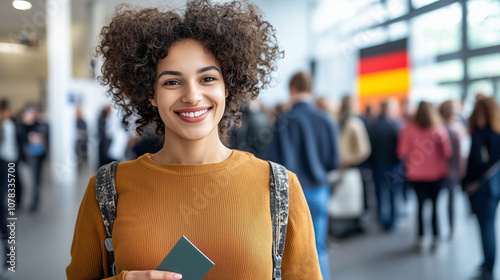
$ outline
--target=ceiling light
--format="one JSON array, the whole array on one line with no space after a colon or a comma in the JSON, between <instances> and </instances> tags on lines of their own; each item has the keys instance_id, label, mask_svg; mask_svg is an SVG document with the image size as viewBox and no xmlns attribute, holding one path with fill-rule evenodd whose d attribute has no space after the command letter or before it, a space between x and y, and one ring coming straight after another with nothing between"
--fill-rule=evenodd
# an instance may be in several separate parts
<instances>
[{"instance_id":1,"label":"ceiling light","mask_svg":"<svg viewBox=\"0 0 500 280\"><path fill-rule=\"evenodd\" d=\"M22 53L27 50L27 48L26 46L21 44L7 43L0 42L0 53L11 53L18 54Z\"/></svg>"},{"instance_id":2,"label":"ceiling light","mask_svg":"<svg viewBox=\"0 0 500 280\"><path fill-rule=\"evenodd\" d=\"M28 1L20 0L15 0L12 2L12 6L15 8L19 10L28 10L32 8L32 4Z\"/></svg>"}]
</instances>

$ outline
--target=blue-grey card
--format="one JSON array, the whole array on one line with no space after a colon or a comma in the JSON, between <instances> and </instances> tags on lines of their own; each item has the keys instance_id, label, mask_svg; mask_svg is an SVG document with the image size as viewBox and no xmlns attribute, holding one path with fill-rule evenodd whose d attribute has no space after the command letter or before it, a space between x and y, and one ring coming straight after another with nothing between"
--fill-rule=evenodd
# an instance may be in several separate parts
<instances>
[{"instance_id":1,"label":"blue-grey card","mask_svg":"<svg viewBox=\"0 0 500 280\"><path fill-rule=\"evenodd\" d=\"M184 236L183 235L158 267L157 270L168 271L179 273L183 276L182 280L201 280L215 264L207 257Z\"/></svg>"}]
</instances>

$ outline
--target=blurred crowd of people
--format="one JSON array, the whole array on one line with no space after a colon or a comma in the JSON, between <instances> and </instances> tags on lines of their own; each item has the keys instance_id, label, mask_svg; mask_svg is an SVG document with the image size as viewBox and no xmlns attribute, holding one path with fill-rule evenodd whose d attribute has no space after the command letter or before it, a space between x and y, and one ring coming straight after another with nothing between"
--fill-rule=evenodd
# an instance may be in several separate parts
<instances>
[{"instance_id":1,"label":"blurred crowd of people","mask_svg":"<svg viewBox=\"0 0 500 280\"><path fill-rule=\"evenodd\" d=\"M49 145L49 127L44 118L41 104L32 103L28 104L16 115L12 113L9 101L3 98L0 102L0 122L1 126L0 139L0 161L3 167L2 172L2 189L7 190L8 166L16 166L14 175L16 183L15 196L17 208L20 212L23 199L23 184L26 179L32 184L32 197L28 199L31 203L29 209L32 212L36 212L39 207L41 198L42 176L42 168L48 153ZM18 175L19 170L18 166L20 162L25 163L29 170L31 176L27 179ZM1 193L6 196L6 191Z\"/></svg>"},{"instance_id":2,"label":"blurred crowd of people","mask_svg":"<svg viewBox=\"0 0 500 280\"><path fill-rule=\"evenodd\" d=\"M19 213L22 211L24 187L27 179L32 184L32 196L28 200L30 204L29 209L30 212L35 212L39 209L41 198L42 176L42 168L48 152L49 144L48 138L49 134L49 128L47 124L43 119L42 110L41 106L37 104L27 104L17 116L13 115L8 99L1 99L0 104L0 164L1 168L0 199L0 218L5 221L8 216L7 210L11 210L15 213ZM2 245L5 254L10 252L8 240L10 234L8 227L1 227ZM29 178L24 177L19 175L19 163L22 162L29 168ZM8 265L4 262L4 266Z\"/></svg>"},{"instance_id":3,"label":"blurred crowd of people","mask_svg":"<svg viewBox=\"0 0 500 280\"><path fill-rule=\"evenodd\" d=\"M484 260L479 269L479 279L488 279L492 276L495 259L495 244L494 220L500 194L500 111L498 104L493 98L478 94L473 112L468 118L463 114L459 100L449 100L437 105L423 100L416 106L408 102L401 103L395 99L387 99L376 107L369 106L363 115L357 112L353 95L346 95L339 101L321 97L315 99L312 93L312 76L300 71L290 81L290 101L271 108L253 99L242 110L242 126L231 128L229 147L249 152L262 159L269 159L283 164L297 174L310 208L316 234L317 247L322 271L326 276L328 269L327 239L329 235L337 239L364 232L363 218L372 207L378 218L381 230L392 231L396 229L410 190L416 193L418 218L415 251L423 250L425 227L429 224L432 231L431 252L437 251L441 234L438 221L438 196L444 190L447 195L447 212L450 240L455 234L454 202L456 194L462 190L469 195L471 210L477 217L480 228ZM24 162L32 174L28 181L32 184L33 196L29 199L31 212L36 212L40 205L43 167L49 148L49 125L44 121L42 106L28 103L16 117L12 114L8 100L0 100L0 162L2 169L1 209L6 209L8 165ZM154 153L162 147L163 141L155 136L154 127L146 126L144 136L138 137L127 131L112 106L103 106L98 119L96 136L89 132L81 107L76 108L76 132L75 149L80 165L87 163L91 136L98 139L98 167L115 160L120 161L136 158L146 153ZM17 205L21 207L24 178L16 174L15 196ZM432 207L432 217L424 217L424 202L430 200ZM2 228L5 249L8 233Z\"/></svg>"},{"instance_id":4,"label":"blurred crowd of people","mask_svg":"<svg viewBox=\"0 0 500 280\"><path fill-rule=\"evenodd\" d=\"M291 99L271 109L255 100L249 103L243 114L243 126L234 130L232 147L251 152L260 157L277 161L296 173L303 187L315 225L316 235L321 266L327 263L321 261L322 248L325 244L325 223L319 220L329 208L330 224L327 231L335 237L341 238L365 231L362 219L371 206L369 201L375 201L374 209L382 231L397 230L398 218L404 210L409 191L414 191L417 199L417 226L415 252L421 252L424 248L424 232L431 232L430 252L436 252L442 234L439 228L438 215L438 197L442 191L446 193L449 240L453 239L456 232L455 217L455 203L457 193L466 193L469 199L472 212L476 215L479 223L483 253L483 263L479 266L477 279L492 279L496 252L495 215L500 196L500 109L495 99L481 94L476 95L474 110L470 116L464 116L460 100L448 100L440 104L433 104L424 100L417 105L392 99L385 100L377 107L368 107L365 114L357 114L352 95L346 95L339 101L321 97L314 100L311 88L306 89L307 94L297 98L297 86L293 84L294 76L290 83ZM322 120L310 112L313 104L332 121L332 125L324 125ZM309 179L328 171L330 188L323 187L324 182ZM425 217L424 204L430 200L432 211L431 217ZM329 191L322 192L323 200L310 194L321 189ZM328 164L328 159L339 159L339 165ZM338 145L338 149L325 148L325 145ZM319 210L317 203L323 203L323 210ZM350 180L351 176L358 176L359 180ZM361 205L353 210L353 205ZM361 195L354 190L359 188ZM330 197L329 201L323 197Z\"/></svg>"},{"instance_id":5,"label":"blurred crowd of people","mask_svg":"<svg viewBox=\"0 0 500 280\"><path fill-rule=\"evenodd\" d=\"M10 164L16 166L15 170L16 186L15 194L17 211L22 211L22 207L25 203L23 195L24 184L29 184L28 189L32 190L32 196L26 199L30 212L37 212L41 203L41 190L43 183L44 165L49 155L49 128L43 106L37 103L27 103L17 114L13 113L8 99L1 99L0 104L0 160L2 167L2 188L7 191L7 171ZM96 125L97 131L90 131L81 106L75 106L75 136L74 149L77 160L78 168L89 166L88 162L91 144L96 143L98 163L97 167L114 160L121 161L131 158L135 158L147 152L154 153L162 147L154 135L152 128L146 127L143 137L136 137L123 126L110 105L106 105L102 109ZM18 176L20 163L23 166L29 176ZM6 191L1 194L6 195Z\"/></svg>"}]
</instances>

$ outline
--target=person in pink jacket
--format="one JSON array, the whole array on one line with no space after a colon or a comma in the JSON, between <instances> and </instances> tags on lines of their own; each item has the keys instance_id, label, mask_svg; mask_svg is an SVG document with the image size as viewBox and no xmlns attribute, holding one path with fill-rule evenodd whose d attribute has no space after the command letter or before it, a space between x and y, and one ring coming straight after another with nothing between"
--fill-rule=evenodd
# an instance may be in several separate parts
<instances>
[{"instance_id":1,"label":"person in pink jacket","mask_svg":"<svg viewBox=\"0 0 500 280\"><path fill-rule=\"evenodd\" d=\"M397 154L405 162L406 179L415 190L418 200L418 238L416 248L420 252L423 235L423 203L429 198L432 203L432 222L433 240L430 251L434 252L437 247L439 238L439 230L437 220L436 206L438 195L449 172L449 159L452 154L452 148L450 139L436 108L429 102L422 101L419 105L413 121L407 123L401 132L398 141Z\"/></svg>"}]
</instances>

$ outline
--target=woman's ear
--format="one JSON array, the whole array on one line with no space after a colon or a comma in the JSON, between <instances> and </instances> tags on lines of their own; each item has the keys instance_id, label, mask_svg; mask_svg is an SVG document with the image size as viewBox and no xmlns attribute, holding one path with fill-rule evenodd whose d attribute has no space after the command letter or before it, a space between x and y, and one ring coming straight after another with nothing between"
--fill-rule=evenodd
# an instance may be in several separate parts
<instances>
[{"instance_id":1,"label":"woman's ear","mask_svg":"<svg viewBox=\"0 0 500 280\"><path fill-rule=\"evenodd\" d=\"M148 99L151 104L152 105L156 107L157 107L157 104L153 93L151 93L148 98Z\"/></svg>"},{"instance_id":2,"label":"woman's ear","mask_svg":"<svg viewBox=\"0 0 500 280\"><path fill-rule=\"evenodd\" d=\"M225 97L227 98L229 94L229 91L227 87L226 86L225 93Z\"/></svg>"}]
</instances>

